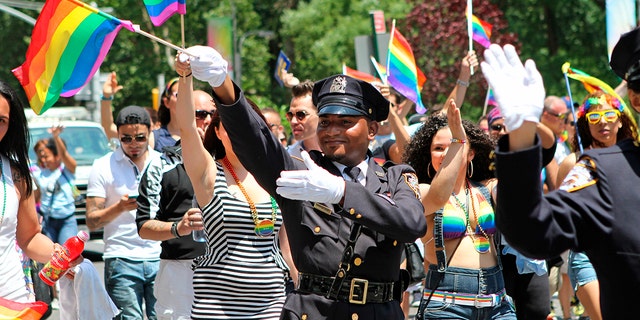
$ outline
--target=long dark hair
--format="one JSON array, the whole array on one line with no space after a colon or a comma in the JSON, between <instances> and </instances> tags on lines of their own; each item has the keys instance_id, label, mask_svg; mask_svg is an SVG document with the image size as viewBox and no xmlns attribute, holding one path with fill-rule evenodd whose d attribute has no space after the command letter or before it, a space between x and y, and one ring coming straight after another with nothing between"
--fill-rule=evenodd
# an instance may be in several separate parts
<instances>
[{"instance_id":1,"label":"long dark hair","mask_svg":"<svg viewBox=\"0 0 640 320\"><path fill-rule=\"evenodd\" d=\"M206 150L214 156L214 159L218 160L223 159L226 155L226 151L222 142L217 136L215 132L215 128L219 128L221 121L217 108L212 116L212 120L205 133L203 144ZM262 120L266 125L267 121L259 108L253 101L248 98L246 98L247 101Z\"/></svg>"},{"instance_id":2,"label":"long dark hair","mask_svg":"<svg viewBox=\"0 0 640 320\"><path fill-rule=\"evenodd\" d=\"M406 149L403 155L403 161L413 167L416 171L420 183L426 183L430 184L436 172L431 164L431 146L434 137L439 130L448 126L446 115L434 114L428 118L424 125L416 132ZM467 120L463 120L462 123L465 130L471 148L475 153L473 160L473 174L469 179L475 181L482 181L494 177L494 172L489 169L491 161L489 155L494 150L495 142L475 124Z\"/></svg>"},{"instance_id":3,"label":"long dark hair","mask_svg":"<svg viewBox=\"0 0 640 320\"><path fill-rule=\"evenodd\" d=\"M178 85L179 78L174 78L169 81L165 89L162 94L159 107L157 112L158 120L162 126L167 126L171 120L170 111L164 102L165 98L170 99L171 98L172 88L176 85Z\"/></svg>"},{"instance_id":4,"label":"long dark hair","mask_svg":"<svg viewBox=\"0 0 640 320\"><path fill-rule=\"evenodd\" d=\"M6 99L10 108L10 119L7 132L0 142L0 153L10 160L11 167L17 170L20 178L25 180L26 193L28 197L32 192L32 180L29 169L28 150L30 139L29 131L23 105L19 99L15 90L6 83L0 80L0 95Z\"/></svg>"},{"instance_id":5,"label":"long dark hair","mask_svg":"<svg viewBox=\"0 0 640 320\"><path fill-rule=\"evenodd\" d=\"M589 129L589 124L586 115L592 107L601 106L601 103L589 103L595 98L600 101L602 97L611 106L615 109L620 111L621 107L620 103L616 98L609 94L599 91L595 91L585 97L584 101L577 114L577 126L572 143L573 150L580 150L578 143L578 134L580 135L580 139L583 149L587 149L594 145L599 148L605 147L604 144L594 139ZM638 140L638 129L627 113L621 111L619 117L622 125L619 129L616 136L616 143L630 138L634 140Z\"/></svg>"}]
</instances>

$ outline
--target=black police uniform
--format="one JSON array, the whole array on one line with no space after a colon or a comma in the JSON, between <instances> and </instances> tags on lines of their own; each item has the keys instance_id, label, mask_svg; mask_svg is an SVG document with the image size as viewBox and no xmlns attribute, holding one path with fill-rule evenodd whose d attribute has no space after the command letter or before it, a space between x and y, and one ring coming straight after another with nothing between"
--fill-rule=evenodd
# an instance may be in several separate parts
<instances>
[{"instance_id":1,"label":"black police uniform","mask_svg":"<svg viewBox=\"0 0 640 320\"><path fill-rule=\"evenodd\" d=\"M638 187L640 183L640 147L631 140L626 140L613 147L586 151L564 181L562 189L543 195L539 181L541 162L540 145L516 152L508 152L508 135L499 141L496 162L498 185L496 221L498 227L511 245L523 254L536 258L549 258L568 249L586 252L596 271L600 285L601 307L603 319L632 319L637 317L637 310L632 307L638 302L640 283L640 223Z\"/></svg>"},{"instance_id":2,"label":"black police uniform","mask_svg":"<svg viewBox=\"0 0 640 320\"><path fill-rule=\"evenodd\" d=\"M264 122L250 107L239 88L235 87L237 100L232 106L224 105L217 101L222 122L232 142L235 153L243 164L254 176L261 186L275 198L282 212L295 265L301 274L299 288L287 296L281 319L405 319L398 301L402 290L398 285L400 259L404 242L412 242L426 232L426 221L423 214L423 208L418 198L417 180L413 169L406 165L396 165L384 170L369 155L366 187L357 182L346 182L343 206L323 204L284 198L276 193L276 180L283 170L306 170L303 162L291 158ZM334 105L355 104L362 114L374 119L380 114L373 103L366 101L369 89L359 90L360 82L345 76L346 92L358 91L354 96L336 94L328 97ZM326 297L340 266L345 247L355 222L363 226L348 263L346 278L337 295L330 298ZM317 164L336 176L342 176L334 164L319 152L312 152L311 157ZM323 94L320 90L314 90L314 99ZM323 87L316 84L316 89ZM340 112L337 107L333 112Z\"/></svg>"}]
</instances>

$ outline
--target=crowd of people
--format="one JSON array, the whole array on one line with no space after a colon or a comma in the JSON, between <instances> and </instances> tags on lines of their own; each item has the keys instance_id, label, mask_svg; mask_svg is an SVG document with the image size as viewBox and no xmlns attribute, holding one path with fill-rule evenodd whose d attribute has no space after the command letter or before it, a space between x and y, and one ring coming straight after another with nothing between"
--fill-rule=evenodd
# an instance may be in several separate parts
<instances>
[{"instance_id":1,"label":"crowd of people","mask_svg":"<svg viewBox=\"0 0 640 320\"><path fill-rule=\"evenodd\" d=\"M408 115L412 103L386 84L367 82L338 74L316 81L285 77L292 96L288 110L282 115L274 108L254 104L227 74L227 62L211 47L195 46L175 57L176 76L164 88L157 116L138 106L125 106L113 117L112 97L123 89L112 71L103 87L101 107L102 125L108 137L119 140L117 149L94 161L87 192L87 226L92 230L104 228L104 287L120 319L409 319L409 295L405 291L411 282L405 269L404 243L417 242L422 250L425 273L415 319L553 319L551 296L557 291L562 310L553 310L558 319L572 319L570 301L575 296L585 307L579 319L626 319L634 317L633 295L625 295L623 287L638 285L639 259L634 187L640 176L638 128L631 108L640 110L640 28L622 36L612 54L611 67L626 83L630 107L614 93L595 90L574 106L569 100L547 94L534 61L523 63L512 45L491 45L480 60L472 50L462 58L460 73L445 104L426 115ZM34 300L26 287L16 243L29 258L45 263L65 240L76 234L74 176L76 165L60 136L63 126L51 127L51 137L34 143L38 164L30 166L27 154L29 136L22 105L13 89L0 81L0 163L3 199L0 223L1 298L23 303ZM476 122L464 120L462 107L473 70L479 65L499 104ZM194 89L194 78L210 85L210 93ZM89 277L75 278L70 271L68 281L91 281ZM285 132L282 120L288 120L292 132ZM82 256L71 263L72 267L82 264Z\"/></svg>"}]
</instances>

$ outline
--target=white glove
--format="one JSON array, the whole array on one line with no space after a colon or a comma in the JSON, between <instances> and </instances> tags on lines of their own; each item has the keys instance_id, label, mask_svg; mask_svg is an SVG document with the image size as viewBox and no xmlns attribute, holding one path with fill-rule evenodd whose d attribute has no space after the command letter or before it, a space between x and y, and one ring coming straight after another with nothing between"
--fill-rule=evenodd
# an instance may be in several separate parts
<instances>
[{"instance_id":1,"label":"white glove","mask_svg":"<svg viewBox=\"0 0 640 320\"><path fill-rule=\"evenodd\" d=\"M196 79L208 82L213 87L218 87L222 85L226 78L228 65L227 61L213 48L204 46L194 46L187 49L187 51L198 57L190 57L190 63L193 75Z\"/></svg>"},{"instance_id":2,"label":"white glove","mask_svg":"<svg viewBox=\"0 0 640 320\"><path fill-rule=\"evenodd\" d=\"M482 71L486 79L493 90L500 110L503 116L507 129L511 131L519 128L525 120L538 123L543 110L545 93L542 77L536 68L535 61L528 59L523 65L514 47L510 44L504 45L504 50L498 44L492 44L484 53L485 60L481 64Z\"/></svg>"},{"instance_id":3,"label":"white glove","mask_svg":"<svg viewBox=\"0 0 640 320\"><path fill-rule=\"evenodd\" d=\"M276 192L286 198L297 200L305 200L324 203L334 204L339 203L344 194L345 188L345 180L341 177L335 176L316 164L305 150L301 155L308 170L302 170L282 171L280 177L276 180L277 187Z\"/></svg>"}]
</instances>

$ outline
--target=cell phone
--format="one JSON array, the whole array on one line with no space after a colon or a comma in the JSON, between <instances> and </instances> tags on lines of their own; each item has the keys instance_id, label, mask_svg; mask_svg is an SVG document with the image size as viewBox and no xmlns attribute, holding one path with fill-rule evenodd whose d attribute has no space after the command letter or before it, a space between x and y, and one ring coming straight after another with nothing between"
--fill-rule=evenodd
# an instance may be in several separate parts
<instances>
[{"instance_id":1,"label":"cell phone","mask_svg":"<svg viewBox=\"0 0 640 320\"><path fill-rule=\"evenodd\" d=\"M138 197L138 195L129 195L128 198L131 199L137 199Z\"/></svg>"}]
</instances>

